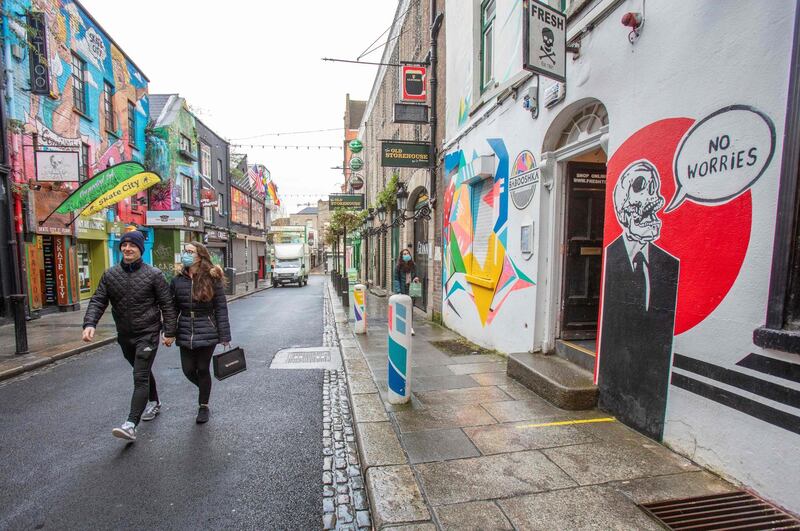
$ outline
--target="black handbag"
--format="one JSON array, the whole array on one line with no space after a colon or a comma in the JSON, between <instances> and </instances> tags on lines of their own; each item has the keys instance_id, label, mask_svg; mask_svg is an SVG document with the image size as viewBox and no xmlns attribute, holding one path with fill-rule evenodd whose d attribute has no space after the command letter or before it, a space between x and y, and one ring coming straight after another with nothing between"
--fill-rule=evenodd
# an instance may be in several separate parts
<instances>
[{"instance_id":1,"label":"black handbag","mask_svg":"<svg viewBox=\"0 0 800 531\"><path fill-rule=\"evenodd\" d=\"M212 360L214 376L219 380L223 380L246 370L246 361L244 351L241 347L232 347L227 350L213 356Z\"/></svg>"}]
</instances>

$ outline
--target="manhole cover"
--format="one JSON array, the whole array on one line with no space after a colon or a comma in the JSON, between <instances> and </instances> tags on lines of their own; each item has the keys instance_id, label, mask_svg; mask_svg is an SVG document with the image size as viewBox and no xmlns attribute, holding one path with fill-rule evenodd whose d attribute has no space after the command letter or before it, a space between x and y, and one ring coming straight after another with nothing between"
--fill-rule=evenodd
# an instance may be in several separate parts
<instances>
[{"instance_id":1,"label":"manhole cover","mask_svg":"<svg viewBox=\"0 0 800 531\"><path fill-rule=\"evenodd\" d=\"M320 347L309 347L305 348L294 348L284 349L276 353L270 367L273 369L317 369L338 370L341 366L341 360L338 348Z\"/></svg>"},{"instance_id":2,"label":"manhole cover","mask_svg":"<svg viewBox=\"0 0 800 531\"><path fill-rule=\"evenodd\" d=\"M746 530L800 529L800 521L770 504L744 491L737 491L729 493L672 500L644 504L640 506L651 516L671 530L716 530L737 529Z\"/></svg>"}]
</instances>

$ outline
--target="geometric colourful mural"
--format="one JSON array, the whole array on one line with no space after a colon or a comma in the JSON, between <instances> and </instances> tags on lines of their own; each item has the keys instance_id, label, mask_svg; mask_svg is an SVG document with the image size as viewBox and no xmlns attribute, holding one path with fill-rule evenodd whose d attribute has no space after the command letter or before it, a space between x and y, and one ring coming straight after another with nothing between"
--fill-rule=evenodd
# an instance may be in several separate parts
<instances>
[{"instance_id":1,"label":"geometric colourful mural","mask_svg":"<svg viewBox=\"0 0 800 531\"><path fill-rule=\"evenodd\" d=\"M471 308L458 307L452 300L456 293L464 291L472 302L472 311L476 312L482 327L491 324L512 292L534 286L535 282L521 271L508 254L508 211L509 197L507 185L509 170L509 156L503 139L487 139L488 143L497 158L497 168L493 179L475 180L471 163L478 155L474 151L469 161L462 150L447 154L445 158L445 175L449 181L444 194L443 247L445 259L443 265L444 302L459 317Z\"/></svg>"}]
</instances>

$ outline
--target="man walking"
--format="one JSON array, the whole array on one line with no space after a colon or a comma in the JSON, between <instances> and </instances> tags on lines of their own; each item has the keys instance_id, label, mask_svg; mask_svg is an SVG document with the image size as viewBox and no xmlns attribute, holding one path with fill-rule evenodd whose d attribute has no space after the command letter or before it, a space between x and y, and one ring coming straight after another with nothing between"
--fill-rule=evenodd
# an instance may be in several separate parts
<instances>
[{"instance_id":1,"label":"man walking","mask_svg":"<svg viewBox=\"0 0 800 531\"><path fill-rule=\"evenodd\" d=\"M176 313L169 287L161 271L144 263L141 257L144 250L144 235L138 231L124 233L120 241L119 247L123 255L122 261L104 272L95 293L90 300L83 322L83 341L93 341L97 324L110 301L121 348L125 358L133 368L134 389L127 421L121 427L112 429L113 436L131 441L136 441L136 428L140 420L152 420L159 413L161 405L157 395L156 383L151 370L156 355L163 318L164 340L168 347L174 341L176 326Z\"/></svg>"}]
</instances>

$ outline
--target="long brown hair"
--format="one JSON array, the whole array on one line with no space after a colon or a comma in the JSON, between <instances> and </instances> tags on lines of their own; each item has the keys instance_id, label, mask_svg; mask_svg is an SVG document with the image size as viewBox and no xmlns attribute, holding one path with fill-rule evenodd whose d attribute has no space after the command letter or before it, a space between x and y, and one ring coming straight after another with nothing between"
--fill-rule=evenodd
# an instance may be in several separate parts
<instances>
[{"instance_id":1,"label":"long brown hair","mask_svg":"<svg viewBox=\"0 0 800 531\"><path fill-rule=\"evenodd\" d=\"M413 256L410 250L406 248L407 249L402 249L397 259L397 268L401 271L406 273L412 271L415 267ZM403 251L407 251L410 256L411 256L411 260L406 263L403 259Z\"/></svg>"},{"instance_id":2,"label":"long brown hair","mask_svg":"<svg viewBox=\"0 0 800 531\"><path fill-rule=\"evenodd\" d=\"M215 292L215 284L220 283L224 286L225 282L225 277L220 267L212 263L210 254L205 246L201 243L192 241L185 244L195 247L197 257L196 268L192 275L193 281L193 298L201 302L207 302L213 299Z\"/></svg>"}]
</instances>

